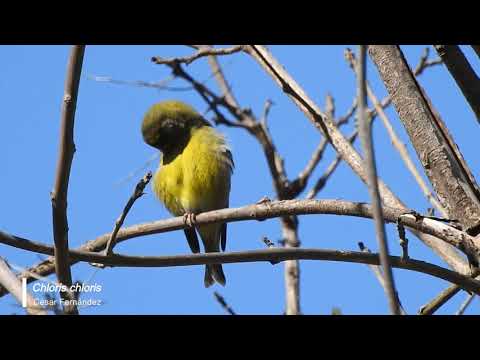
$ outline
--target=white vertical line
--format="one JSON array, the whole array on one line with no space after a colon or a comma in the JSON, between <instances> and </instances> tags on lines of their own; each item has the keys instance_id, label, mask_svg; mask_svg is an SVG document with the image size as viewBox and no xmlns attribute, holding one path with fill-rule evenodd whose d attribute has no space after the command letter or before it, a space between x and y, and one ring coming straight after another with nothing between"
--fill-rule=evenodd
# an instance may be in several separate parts
<instances>
[{"instance_id":1,"label":"white vertical line","mask_svg":"<svg viewBox=\"0 0 480 360\"><path fill-rule=\"evenodd\" d=\"M26 308L27 306L27 280L24 276L22 279L22 307Z\"/></svg>"}]
</instances>

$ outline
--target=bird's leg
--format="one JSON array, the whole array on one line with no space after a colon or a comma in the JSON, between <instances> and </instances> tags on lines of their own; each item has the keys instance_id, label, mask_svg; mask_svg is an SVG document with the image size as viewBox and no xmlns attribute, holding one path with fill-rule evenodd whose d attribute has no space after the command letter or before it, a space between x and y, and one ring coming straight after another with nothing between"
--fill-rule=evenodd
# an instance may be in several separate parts
<instances>
[{"instance_id":1,"label":"bird's leg","mask_svg":"<svg viewBox=\"0 0 480 360\"><path fill-rule=\"evenodd\" d=\"M191 212L186 212L183 216L183 218L184 224L191 228L194 227L194 226L196 222L196 217L195 213Z\"/></svg>"}]
</instances>

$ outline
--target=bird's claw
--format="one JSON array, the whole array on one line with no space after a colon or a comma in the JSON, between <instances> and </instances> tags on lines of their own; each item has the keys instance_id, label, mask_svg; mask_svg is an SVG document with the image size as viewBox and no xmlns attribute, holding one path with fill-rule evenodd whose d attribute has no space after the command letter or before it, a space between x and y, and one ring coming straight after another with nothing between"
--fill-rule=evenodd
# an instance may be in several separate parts
<instances>
[{"instance_id":1,"label":"bird's claw","mask_svg":"<svg viewBox=\"0 0 480 360\"><path fill-rule=\"evenodd\" d=\"M191 228L194 227L194 226L196 222L196 215L193 213L185 213L183 216L183 218L184 224Z\"/></svg>"}]
</instances>

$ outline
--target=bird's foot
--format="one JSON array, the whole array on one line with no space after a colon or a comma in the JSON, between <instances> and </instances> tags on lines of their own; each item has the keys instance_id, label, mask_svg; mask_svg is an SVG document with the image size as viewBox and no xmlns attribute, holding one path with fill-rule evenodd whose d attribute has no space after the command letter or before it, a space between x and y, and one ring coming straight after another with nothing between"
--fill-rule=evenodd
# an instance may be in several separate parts
<instances>
[{"instance_id":1,"label":"bird's foot","mask_svg":"<svg viewBox=\"0 0 480 360\"><path fill-rule=\"evenodd\" d=\"M185 213L183 216L183 218L184 224L191 228L194 227L194 226L196 222L196 215L193 213Z\"/></svg>"}]
</instances>

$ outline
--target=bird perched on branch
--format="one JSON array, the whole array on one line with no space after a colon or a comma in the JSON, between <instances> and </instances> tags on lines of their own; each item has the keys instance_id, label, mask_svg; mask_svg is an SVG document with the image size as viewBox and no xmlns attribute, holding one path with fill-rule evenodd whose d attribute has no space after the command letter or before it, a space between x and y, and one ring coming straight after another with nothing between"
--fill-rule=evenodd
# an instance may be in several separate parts
<instances>
[{"instance_id":1,"label":"bird perched on branch","mask_svg":"<svg viewBox=\"0 0 480 360\"><path fill-rule=\"evenodd\" d=\"M200 249L195 226L195 214L202 212L229 207L230 180L234 165L232 155L224 137L218 132L198 113L190 106L182 102L172 100L158 103L152 106L145 114L142 125L142 133L144 141L149 145L161 151L163 155L159 167L154 176L152 186L155 193L173 216L183 216L188 227L184 231L192 253L198 253ZM217 224L198 225L197 229L201 238L206 252L220 252L220 247L225 250L227 234L227 224ZM221 264L206 265L204 280L205 287L210 287L215 281L225 286L226 280Z\"/></svg>"}]
</instances>

